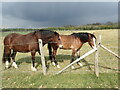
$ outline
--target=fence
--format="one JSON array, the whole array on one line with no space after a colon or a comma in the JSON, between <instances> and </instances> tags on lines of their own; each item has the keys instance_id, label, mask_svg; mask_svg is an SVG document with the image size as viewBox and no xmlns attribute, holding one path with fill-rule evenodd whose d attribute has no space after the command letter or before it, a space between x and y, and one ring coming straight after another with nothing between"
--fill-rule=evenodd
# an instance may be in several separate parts
<instances>
[{"instance_id":1,"label":"fence","mask_svg":"<svg viewBox=\"0 0 120 90\"><path fill-rule=\"evenodd\" d=\"M100 47L114 55L118 58L120 58L120 56L119 56L115 53L107 48L103 45L101 43L101 36L99 36L97 46L98 47L88 52L76 60L71 64L70 64L58 72L57 74L60 74L61 73L73 64L82 59L83 58L84 58L93 53L95 53L95 69L94 67L95 71L96 76L99 76L99 72L98 61L99 51L100 53L99 49ZM39 45L41 54L42 66L43 70L43 74L46 75L47 71L46 73L46 68L44 55L43 51L42 42L43 41L39 40ZM45 55L46 55L46 54L45 53Z\"/></svg>"}]
</instances>

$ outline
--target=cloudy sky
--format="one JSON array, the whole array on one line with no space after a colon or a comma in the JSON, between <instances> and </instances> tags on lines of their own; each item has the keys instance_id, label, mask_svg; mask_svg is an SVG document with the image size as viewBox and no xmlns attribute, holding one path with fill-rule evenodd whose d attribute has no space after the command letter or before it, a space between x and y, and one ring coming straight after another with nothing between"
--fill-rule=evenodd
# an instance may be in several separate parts
<instances>
[{"instance_id":1,"label":"cloudy sky","mask_svg":"<svg viewBox=\"0 0 120 90\"><path fill-rule=\"evenodd\" d=\"M51 27L55 27L67 25L81 25L93 23L99 22L101 23L105 23L109 21L116 22L118 21L118 3L116 2L3 2L2 5L2 24L3 28L36 28Z\"/></svg>"}]
</instances>

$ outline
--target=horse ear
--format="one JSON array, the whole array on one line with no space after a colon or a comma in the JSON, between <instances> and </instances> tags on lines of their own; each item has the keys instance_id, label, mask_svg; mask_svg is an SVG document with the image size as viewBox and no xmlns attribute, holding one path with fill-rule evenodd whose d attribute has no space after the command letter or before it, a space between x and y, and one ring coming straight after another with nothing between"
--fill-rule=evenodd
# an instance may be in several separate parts
<instances>
[{"instance_id":1,"label":"horse ear","mask_svg":"<svg viewBox=\"0 0 120 90\"><path fill-rule=\"evenodd\" d=\"M93 32L93 35L95 35L95 32Z\"/></svg>"},{"instance_id":2,"label":"horse ear","mask_svg":"<svg viewBox=\"0 0 120 90\"><path fill-rule=\"evenodd\" d=\"M60 35L56 32L54 32L55 35Z\"/></svg>"},{"instance_id":3,"label":"horse ear","mask_svg":"<svg viewBox=\"0 0 120 90\"><path fill-rule=\"evenodd\" d=\"M88 34L88 38L91 39L91 34Z\"/></svg>"}]
</instances>

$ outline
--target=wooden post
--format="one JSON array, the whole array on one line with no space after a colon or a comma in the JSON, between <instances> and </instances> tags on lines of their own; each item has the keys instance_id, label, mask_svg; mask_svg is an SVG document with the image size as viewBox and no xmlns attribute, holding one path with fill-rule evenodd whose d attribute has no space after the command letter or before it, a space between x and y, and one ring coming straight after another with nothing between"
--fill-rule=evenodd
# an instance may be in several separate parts
<instances>
[{"instance_id":1,"label":"wooden post","mask_svg":"<svg viewBox=\"0 0 120 90\"><path fill-rule=\"evenodd\" d=\"M98 62L99 50L100 45L101 41L101 35L98 36L97 51L95 53L95 62L94 60L95 67L94 68L96 76L99 77L99 71Z\"/></svg>"},{"instance_id":2,"label":"wooden post","mask_svg":"<svg viewBox=\"0 0 120 90\"><path fill-rule=\"evenodd\" d=\"M120 56L119 56L115 53L104 46L100 44L100 45L102 48L115 56L120 59Z\"/></svg>"},{"instance_id":3,"label":"wooden post","mask_svg":"<svg viewBox=\"0 0 120 90\"><path fill-rule=\"evenodd\" d=\"M43 48L43 44L41 39L38 39L39 43L39 47L41 55L41 60L42 64L43 74L46 75L46 68L45 61Z\"/></svg>"},{"instance_id":4,"label":"wooden post","mask_svg":"<svg viewBox=\"0 0 120 90\"><path fill-rule=\"evenodd\" d=\"M71 66L75 63L76 63L87 56L91 54L97 50L97 48L95 48L90 51L86 53L82 56L71 63L67 66L57 73L58 74L62 73L62 72Z\"/></svg>"}]
</instances>

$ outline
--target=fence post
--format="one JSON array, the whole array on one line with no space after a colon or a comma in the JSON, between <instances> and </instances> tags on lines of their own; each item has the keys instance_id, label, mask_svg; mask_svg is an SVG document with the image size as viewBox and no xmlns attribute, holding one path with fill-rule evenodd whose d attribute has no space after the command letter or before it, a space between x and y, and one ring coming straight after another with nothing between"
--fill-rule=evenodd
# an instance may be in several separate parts
<instances>
[{"instance_id":1,"label":"fence post","mask_svg":"<svg viewBox=\"0 0 120 90\"><path fill-rule=\"evenodd\" d=\"M46 75L46 68L45 61L43 48L43 44L41 39L38 39L40 52L41 54L41 60L42 64L43 74Z\"/></svg>"},{"instance_id":2,"label":"fence post","mask_svg":"<svg viewBox=\"0 0 120 90\"><path fill-rule=\"evenodd\" d=\"M95 59L94 64L95 62L95 67L94 68L96 76L99 77L99 71L98 62L99 50L100 45L101 41L101 35L98 36L97 51L95 53Z\"/></svg>"}]
</instances>

